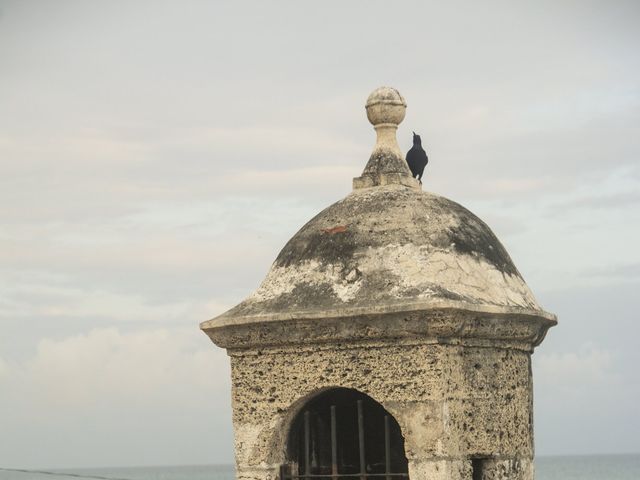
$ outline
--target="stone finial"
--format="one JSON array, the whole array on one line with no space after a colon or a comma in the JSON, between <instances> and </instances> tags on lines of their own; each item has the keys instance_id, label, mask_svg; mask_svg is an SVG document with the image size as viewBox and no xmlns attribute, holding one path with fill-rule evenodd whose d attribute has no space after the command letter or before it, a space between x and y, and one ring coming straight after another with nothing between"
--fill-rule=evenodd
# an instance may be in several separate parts
<instances>
[{"instance_id":1,"label":"stone finial","mask_svg":"<svg viewBox=\"0 0 640 480\"><path fill-rule=\"evenodd\" d=\"M397 128L404 118L406 109L406 103L403 97L394 87L379 87L370 94L366 103L367 116L377 133L377 140L369 160L361 176L353 179L354 189L391 184L399 184L420 189L419 182L413 178L398 144L396 136Z\"/></svg>"},{"instance_id":2,"label":"stone finial","mask_svg":"<svg viewBox=\"0 0 640 480\"><path fill-rule=\"evenodd\" d=\"M379 87L370 94L365 105L368 119L375 129L386 127L395 130L405 117L406 107L406 102L399 92L395 89L391 87ZM395 132L393 137L395 141ZM396 147L398 142L395 142Z\"/></svg>"}]
</instances>

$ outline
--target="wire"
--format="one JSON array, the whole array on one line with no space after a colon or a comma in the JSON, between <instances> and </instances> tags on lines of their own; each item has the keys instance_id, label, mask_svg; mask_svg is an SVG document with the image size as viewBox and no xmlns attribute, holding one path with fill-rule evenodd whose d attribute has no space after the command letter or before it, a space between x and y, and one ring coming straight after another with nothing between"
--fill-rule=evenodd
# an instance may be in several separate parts
<instances>
[{"instance_id":1,"label":"wire","mask_svg":"<svg viewBox=\"0 0 640 480\"><path fill-rule=\"evenodd\" d=\"M35 473L56 476L69 477L82 478L104 480L131 480L129 479L122 478L116 477L108 477L93 475L88 475L72 473L57 472L40 470L15 469L9 468L4 468L0 467L0 471L16 472L23 473Z\"/></svg>"}]
</instances>

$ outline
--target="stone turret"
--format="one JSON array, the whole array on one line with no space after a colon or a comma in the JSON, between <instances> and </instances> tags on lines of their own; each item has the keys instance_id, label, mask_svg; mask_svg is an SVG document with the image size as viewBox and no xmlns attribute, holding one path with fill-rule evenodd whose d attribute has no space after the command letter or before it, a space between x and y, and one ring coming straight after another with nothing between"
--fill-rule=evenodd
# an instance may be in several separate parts
<instances>
[{"instance_id":1,"label":"stone turret","mask_svg":"<svg viewBox=\"0 0 640 480\"><path fill-rule=\"evenodd\" d=\"M443 197L423 191L410 172L397 143L395 132L405 113L406 103L395 88L381 87L370 95L366 104L367 117L377 132L377 142L361 176L353 180L354 192L317 214L286 243L260 287L239 305L200 326L216 345L226 348L231 359L237 475L239 479L322 479L349 475L372 480L378 476L418 480L496 478L533 479L533 444L531 354L557 319L541 309L502 244L485 223L462 206Z\"/></svg>"}]
</instances>

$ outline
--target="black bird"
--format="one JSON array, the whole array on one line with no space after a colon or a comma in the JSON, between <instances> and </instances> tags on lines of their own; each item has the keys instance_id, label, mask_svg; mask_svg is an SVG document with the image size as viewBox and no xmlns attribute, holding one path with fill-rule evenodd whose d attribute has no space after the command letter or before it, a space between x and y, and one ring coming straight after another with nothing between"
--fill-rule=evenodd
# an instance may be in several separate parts
<instances>
[{"instance_id":1,"label":"black bird","mask_svg":"<svg viewBox=\"0 0 640 480\"><path fill-rule=\"evenodd\" d=\"M421 184L422 183L421 179L425 168L428 162L428 158L426 153L421 144L421 137L413 132L413 145L406 155L406 160L414 178L417 178Z\"/></svg>"}]
</instances>

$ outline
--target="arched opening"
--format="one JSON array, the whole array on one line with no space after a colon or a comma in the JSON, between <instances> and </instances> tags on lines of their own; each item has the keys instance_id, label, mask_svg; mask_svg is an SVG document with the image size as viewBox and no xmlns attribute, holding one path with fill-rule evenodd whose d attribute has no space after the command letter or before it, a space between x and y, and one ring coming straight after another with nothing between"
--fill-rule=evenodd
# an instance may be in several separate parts
<instances>
[{"instance_id":1,"label":"arched opening","mask_svg":"<svg viewBox=\"0 0 640 480\"><path fill-rule=\"evenodd\" d=\"M293 420L287 439L287 463L281 467L281 480L343 478L358 478L362 480L381 478L388 480L406 480L408 476L408 464L404 449L404 441L400 427L395 419L384 407L370 397L353 389L335 388L315 396L304 405Z\"/></svg>"}]
</instances>

